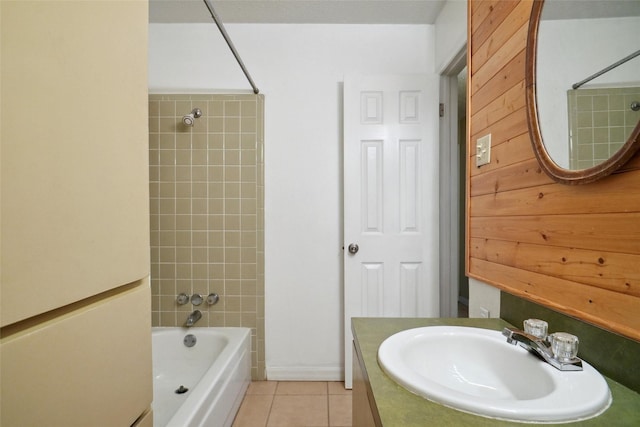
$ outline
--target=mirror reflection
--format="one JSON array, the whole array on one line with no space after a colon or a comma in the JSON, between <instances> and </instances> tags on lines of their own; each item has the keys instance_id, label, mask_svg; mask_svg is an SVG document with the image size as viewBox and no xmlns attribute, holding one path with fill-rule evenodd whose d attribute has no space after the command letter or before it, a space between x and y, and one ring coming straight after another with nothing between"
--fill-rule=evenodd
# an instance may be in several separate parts
<instances>
[{"instance_id":1,"label":"mirror reflection","mask_svg":"<svg viewBox=\"0 0 640 427\"><path fill-rule=\"evenodd\" d=\"M545 0L537 36L536 84L536 98L540 131L546 151L556 165L564 169L579 170L594 167L607 160L625 145L640 119L640 38L637 33L640 23L640 1L615 0L589 1Z\"/></svg>"}]
</instances>

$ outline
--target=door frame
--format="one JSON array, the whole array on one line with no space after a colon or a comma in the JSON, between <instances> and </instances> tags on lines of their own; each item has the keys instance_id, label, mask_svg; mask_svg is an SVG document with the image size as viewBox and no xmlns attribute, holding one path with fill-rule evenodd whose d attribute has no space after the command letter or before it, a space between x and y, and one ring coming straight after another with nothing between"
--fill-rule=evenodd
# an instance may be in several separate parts
<instances>
[{"instance_id":1,"label":"door frame","mask_svg":"<svg viewBox=\"0 0 640 427\"><path fill-rule=\"evenodd\" d=\"M457 146L459 137L458 126L458 94L457 77L467 64L467 44L465 44L440 74L440 102L444 107L439 126L440 162L440 255L440 317L457 317L458 305L459 283L457 279L460 263L466 261L459 258L460 245L459 241L460 233L460 216L465 214L465 206L460 206L459 198L460 178L460 160Z\"/></svg>"}]
</instances>

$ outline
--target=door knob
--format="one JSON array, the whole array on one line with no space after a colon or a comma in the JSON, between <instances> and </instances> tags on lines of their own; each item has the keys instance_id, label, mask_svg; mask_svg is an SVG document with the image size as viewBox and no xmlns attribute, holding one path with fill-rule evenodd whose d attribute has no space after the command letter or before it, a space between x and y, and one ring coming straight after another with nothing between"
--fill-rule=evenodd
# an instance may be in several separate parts
<instances>
[{"instance_id":1,"label":"door knob","mask_svg":"<svg viewBox=\"0 0 640 427\"><path fill-rule=\"evenodd\" d=\"M357 244L353 243L348 246L348 250L350 254L355 254L359 251L359 247Z\"/></svg>"}]
</instances>

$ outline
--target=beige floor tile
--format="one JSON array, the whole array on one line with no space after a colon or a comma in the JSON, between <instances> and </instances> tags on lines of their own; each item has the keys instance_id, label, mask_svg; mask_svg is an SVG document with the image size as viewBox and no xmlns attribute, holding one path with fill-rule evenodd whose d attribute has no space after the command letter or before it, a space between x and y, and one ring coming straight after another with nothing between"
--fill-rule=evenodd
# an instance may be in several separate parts
<instances>
[{"instance_id":1,"label":"beige floor tile","mask_svg":"<svg viewBox=\"0 0 640 427\"><path fill-rule=\"evenodd\" d=\"M266 394L271 395L275 394L275 392L278 382L276 381L255 381L251 382L247 391L247 395L256 394Z\"/></svg>"},{"instance_id":2,"label":"beige floor tile","mask_svg":"<svg viewBox=\"0 0 640 427\"><path fill-rule=\"evenodd\" d=\"M279 395L275 394L267 425L267 427L328 427L328 404L326 395Z\"/></svg>"},{"instance_id":3,"label":"beige floor tile","mask_svg":"<svg viewBox=\"0 0 640 427\"><path fill-rule=\"evenodd\" d=\"M261 395L259 394L251 395L246 394L244 398L237 415L233 423L232 427L265 427L267 422L272 405L274 396L272 395Z\"/></svg>"},{"instance_id":4,"label":"beige floor tile","mask_svg":"<svg viewBox=\"0 0 640 427\"><path fill-rule=\"evenodd\" d=\"M345 389L344 384L344 382L333 381L329 381L331 382L328 382L328 394L332 395L333 394L344 394L351 395L352 390L348 389Z\"/></svg>"},{"instance_id":5,"label":"beige floor tile","mask_svg":"<svg viewBox=\"0 0 640 427\"><path fill-rule=\"evenodd\" d=\"M323 381L280 381L277 386L276 395L327 395L327 382Z\"/></svg>"},{"instance_id":6,"label":"beige floor tile","mask_svg":"<svg viewBox=\"0 0 640 427\"><path fill-rule=\"evenodd\" d=\"M352 425L352 395L329 395L329 425L332 427L348 427Z\"/></svg>"}]
</instances>

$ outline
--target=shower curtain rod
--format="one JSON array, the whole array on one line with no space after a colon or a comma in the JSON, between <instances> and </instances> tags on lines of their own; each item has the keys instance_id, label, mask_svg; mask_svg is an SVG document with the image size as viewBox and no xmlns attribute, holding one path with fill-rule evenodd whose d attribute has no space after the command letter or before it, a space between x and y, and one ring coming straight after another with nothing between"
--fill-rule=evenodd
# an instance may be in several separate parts
<instances>
[{"instance_id":1,"label":"shower curtain rod","mask_svg":"<svg viewBox=\"0 0 640 427\"><path fill-rule=\"evenodd\" d=\"M572 87L574 90L605 73L609 71L640 55L640 50L637 51L618 61L592 75L581 81L572 85Z\"/></svg>"},{"instance_id":2,"label":"shower curtain rod","mask_svg":"<svg viewBox=\"0 0 640 427\"><path fill-rule=\"evenodd\" d=\"M254 94L258 94L259 90L253 81L245 66L228 35L221 20L220 19L209 0L203 0L213 19L230 49L250 84L253 89Z\"/></svg>"}]
</instances>

